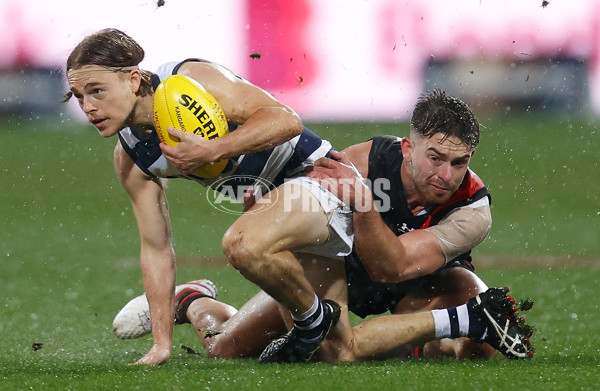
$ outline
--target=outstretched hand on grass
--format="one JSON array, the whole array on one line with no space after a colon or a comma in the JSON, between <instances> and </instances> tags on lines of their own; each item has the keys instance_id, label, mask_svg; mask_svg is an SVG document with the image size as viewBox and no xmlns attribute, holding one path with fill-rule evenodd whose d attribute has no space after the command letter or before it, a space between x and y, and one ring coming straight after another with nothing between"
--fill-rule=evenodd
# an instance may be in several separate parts
<instances>
[{"instance_id":1,"label":"outstretched hand on grass","mask_svg":"<svg viewBox=\"0 0 600 391\"><path fill-rule=\"evenodd\" d=\"M154 345L150 351L146 355L132 365L157 365L165 363L170 357L170 349L166 348L161 348L156 345Z\"/></svg>"}]
</instances>

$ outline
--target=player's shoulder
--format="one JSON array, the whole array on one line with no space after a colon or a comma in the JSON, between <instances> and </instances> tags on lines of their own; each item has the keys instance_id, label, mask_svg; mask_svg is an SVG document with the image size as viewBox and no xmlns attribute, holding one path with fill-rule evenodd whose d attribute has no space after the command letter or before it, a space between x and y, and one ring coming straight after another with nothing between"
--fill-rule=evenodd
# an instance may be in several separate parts
<instances>
[{"instance_id":1,"label":"player's shoulder","mask_svg":"<svg viewBox=\"0 0 600 391\"><path fill-rule=\"evenodd\" d=\"M206 60L198 58L190 58L180 61L173 61L164 63L157 67L154 72L161 81L172 75L178 74L190 77L200 82L203 79L208 79L231 72L226 68L216 63Z\"/></svg>"},{"instance_id":2,"label":"player's shoulder","mask_svg":"<svg viewBox=\"0 0 600 391\"><path fill-rule=\"evenodd\" d=\"M386 150L391 149L395 150L399 149L403 138L398 136L390 135L381 135L372 138L372 148L378 150Z\"/></svg>"},{"instance_id":3,"label":"player's shoulder","mask_svg":"<svg viewBox=\"0 0 600 391\"><path fill-rule=\"evenodd\" d=\"M370 153L372 157L378 159L388 157L394 158L401 153L402 137L387 135L383 135L381 136L376 136L371 139Z\"/></svg>"},{"instance_id":4,"label":"player's shoulder","mask_svg":"<svg viewBox=\"0 0 600 391\"><path fill-rule=\"evenodd\" d=\"M372 145L372 140L369 140L364 142L352 145L342 150L342 152L346 153L349 157L352 154L362 154L369 151Z\"/></svg>"},{"instance_id":5,"label":"player's shoulder","mask_svg":"<svg viewBox=\"0 0 600 391\"><path fill-rule=\"evenodd\" d=\"M241 80L241 77L223 65L211 61L196 59L188 59L180 64L180 65L177 69L177 73L191 77L201 82L203 81L207 82L216 78L224 77L233 80Z\"/></svg>"},{"instance_id":6,"label":"player's shoulder","mask_svg":"<svg viewBox=\"0 0 600 391\"><path fill-rule=\"evenodd\" d=\"M342 151L355 166L364 177L366 177L368 170L368 158L372 143L372 139L364 142L357 144L352 145L346 148Z\"/></svg>"},{"instance_id":7,"label":"player's shoulder","mask_svg":"<svg viewBox=\"0 0 600 391\"><path fill-rule=\"evenodd\" d=\"M371 139L380 142L386 142L390 143L399 142L404 138L402 137L393 135L383 134L385 135L376 136Z\"/></svg>"},{"instance_id":8,"label":"player's shoulder","mask_svg":"<svg viewBox=\"0 0 600 391\"><path fill-rule=\"evenodd\" d=\"M172 75L174 71L180 63L181 62L169 62L161 64L158 68L155 69L154 73L158 76L160 80L163 80L168 77Z\"/></svg>"},{"instance_id":9,"label":"player's shoulder","mask_svg":"<svg viewBox=\"0 0 600 391\"><path fill-rule=\"evenodd\" d=\"M219 69L219 64L207 60L201 59L187 59L182 61L178 67L178 73L182 74L190 71L194 71L198 70L203 71L215 71Z\"/></svg>"}]
</instances>

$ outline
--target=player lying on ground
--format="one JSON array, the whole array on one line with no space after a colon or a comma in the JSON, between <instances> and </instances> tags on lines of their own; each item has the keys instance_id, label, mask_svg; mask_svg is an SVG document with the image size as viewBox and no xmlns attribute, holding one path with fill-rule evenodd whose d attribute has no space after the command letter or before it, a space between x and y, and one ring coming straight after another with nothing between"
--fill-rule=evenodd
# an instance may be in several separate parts
<instances>
[{"instance_id":1,"label":"player lying on ground","mask_svg":"<svg viewBox=\"0 0 600 391\"><path fill-rule=\"evenodd\" d=\"M468 348L472 341L487 344L513 359L525 359L533 357L533 348L529 339L532 331L517 314L514 299L507 294L508 289L492 288L470 300L467 304L445 310L426 311L412 314L384 315L351 327L344 297L335 297L341 308L340 320L313 356L311 360L332 362L341 361L361 361L374 359L423 357L467 359L481 357ZM280 307L271 297L261 291L238 310L233 307L217 300L217 289L211 281L204 279L180 285L176 288L176 324L191 323L205 349L207 356L211 358L233 358L258 357L273 337L284 333L287 329ZM131 300L117 315L113 323L113 331L119 338L128 339L141 337L151 332L150 316L146 296L142 295ZM328 278L335 278L335 272L330 267L325 274L320 268L328 264L335 269L340 263L322 259L313 264L313 268Z\"/></svg>"},{"instance_id":2,"label":"player lying on ground","mask_svg":"<svg viewBox=\"0 0 600 391\"><path fill-rule=\"evenodd\" d=\"M307 249L333 256L348 254L352 249L351 212L342 210L343 202L308 178L284 183L285 179L296 176L317 159L328 155L332 145L304 128L298 114L266 92L217 64L197 59L164 64L154 73L139 69L144 52L137 42L120 30L106 29L84 38L69 55L66 68L70 90L65 98L75 97L92 125L106 138L118 135L114 156L114 167L121 184L130 197L139 230L141 244L140 259L143 281L152 314L153 348L137 362L143 364L158 364L168 360L172 347L175 265L170 219L163 178L182 178L194 180L205 186L213 186L217 180L225 180L233 194L242 194L258 182L282 185L281 193L287 192L316 200L317 208L305 213L297 200L291 199L285 219L280 219L283 202L262 212L259 217L249 223L245 216L224 240L224 248L232 263L245 277L254 282L288 308L304 330L299 333L300 338L311 341L317 346L327 333L333 321L333 311L319 300L291 250ZM211 140L170 128L171 134L182 142L176 146L167 146L159 143L153 119L153 93L158 83L173 74L184 75L200 83L219 103L230 125L229 134ZM229 164L217 178L202 178L192 175L200 166L228 158ZM257 226L265 227L258 236Z\"/></svg>"},{"instance_id":3,"label":"player lying on ground","mask_svg":"<svg viewBox=\"0 0 600 391\"><path fill-rule=\"evenodd\" d=\"M380 137L348 148L344 154L331 153L340 160L320 159L310 175L352 206L355 235L354 252L345 258L344 267L335 264L320 268L316 276L322 276L326 270L343 270L327 279L312 280L313 287L327 287L320 297L341 301L344 315L346 302L349 310L360 316L390 312L394 314L408 314L434 310L458 307L486 290L486 286L473 271L469 252L487 236L491 225L490 198L483 182L467 167L479 141L479 125L469 108L462 102L439 91L433 91L418 101L411 119L410 138ZM400 317L379 317L360 329L366 334L381 327L389 331L378 336L380 343L373 344L374 335L367 338L369 343L356 342L343 315L335 333L341 332L341 340L334 350L343 359L344 346L378 346L383 350L351 356L365 357L389 354L386 348L397 345L387 339L403 328L393 326ZM297 339L297 324L285 337L269 344L261 356L261 362L307 361L316 348ZM446 352L453 351L455 356L488 358L496 354L493 349L469 340L455 339L441 343ZM513 316L508 317L520 351L516 355L510 347L495 346L510 355L529 357L531 350L527 339L530 333L522 328ZM447 336L446 328L440 326L449 313L444 310L431 313L438 323L435 336ZM244 323L244 309L231 318L234 327ZM250 225L254 216L245 215L238 220ZM450 327L451 336L458 337L461 328ZM307 273L316 258L303 263ZM362 177L369 179L372 189L365 186ZM465 316L464 310L457 317Z\"/></svg>"}]
</instances>

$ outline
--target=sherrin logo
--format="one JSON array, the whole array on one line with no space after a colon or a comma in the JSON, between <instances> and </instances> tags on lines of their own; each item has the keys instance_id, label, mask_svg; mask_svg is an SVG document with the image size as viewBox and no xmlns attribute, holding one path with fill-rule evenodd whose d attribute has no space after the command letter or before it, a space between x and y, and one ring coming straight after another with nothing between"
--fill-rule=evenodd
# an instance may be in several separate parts
<instances>
[{"instance_id":1,"label":"sherrin logo","mask_svg":"<svg viewBox=\"0 0 600 391\"><path fill-rule=\"evenodd\" d=\"M226 117L221 107L211 94L199 83L193 79L182 75L172 75L161 82L154 92L154 101L153 105L155 129L161 141L165 144L171 146L177 145L181 141L167 132L169 127L177 128L184 132L192 133L200 136L207 140L211 140L226 135L229 129ZM196 170L193 175L203 178L215 177L223 171L227 165L228 160L224 159L216 162L209 163Z\"/></svg>"},{"instance_id":2,"label":"sherrin logo","mask_svg":"<svg viewBox=\"0 0 600 391\"><path fill-rule=\"evenodd\" d=\"M219 137L217 129L206 109L201 104L201 103L195 100L190 96L186 94L181 94L178 101L181 105L189 110L197 118L199 125L195 130L194 128L193 133L201 135L206 139L210 140ZM181 115L178 111L178 107L176 107L178 119L182 124Z\"/></svg>"}]
</instances>

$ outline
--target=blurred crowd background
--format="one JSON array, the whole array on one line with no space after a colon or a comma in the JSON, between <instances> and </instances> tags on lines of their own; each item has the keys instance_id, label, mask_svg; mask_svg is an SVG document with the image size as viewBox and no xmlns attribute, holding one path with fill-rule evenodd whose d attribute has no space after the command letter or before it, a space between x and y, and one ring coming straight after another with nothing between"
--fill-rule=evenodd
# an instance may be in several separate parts
<instances>
[{"instance_id":1,"label":"blurred crowd background","mask_svg":"<svg viewBox=\"0 0 600 391\"><path fill-rule=\"evenodd\" d=\"M60 115L81 119L72 102L66 105L59 103L67 89L63 70L66 59L72 48L86 35L106 27L119 28L135 38L147 50L142 68L152 70L164 62L200 57L221 63L268 91L300 113L306 121L339 122L382 122L406 120L417 97L426 90L440 87L477 107L493 110L534 110L554 112L600 114L600 0L449 0L158 0L105 0L98 2L75 0L0 0L0 114L15 113L21 116Z\"/></svg>"}]
</instances>

